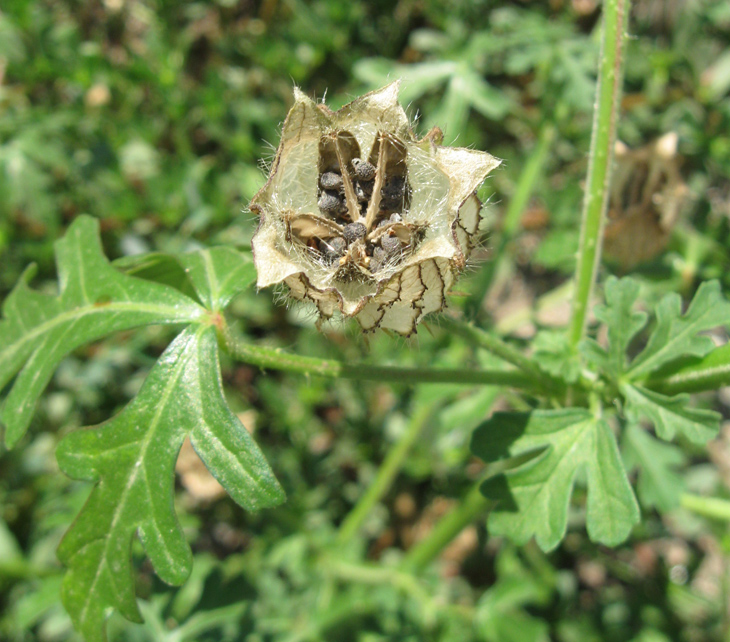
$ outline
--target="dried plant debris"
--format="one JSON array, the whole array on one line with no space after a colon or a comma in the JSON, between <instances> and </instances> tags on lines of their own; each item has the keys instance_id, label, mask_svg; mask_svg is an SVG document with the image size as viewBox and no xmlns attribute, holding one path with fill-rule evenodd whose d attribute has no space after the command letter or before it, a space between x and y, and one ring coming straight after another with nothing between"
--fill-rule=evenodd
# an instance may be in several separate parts
<instances>
[{"instance_id":1,"label":"dried plant debris","mask_svg":"<svg viewBox=\"0 0 730 642\"><path fill-rule=\"evenodd\" d=\"M619 141L615 149L616 167L612 183L607 225L605 231L604 250L606 257L625 270L629 270L654 258L664 250L674 227L688 198L688 189L681 176L678 166L677 148L678 138L676 133L670 132L648 145L636 150L631 150Z\"/></svg>"},{"instance_id":2,"label":"dried plant debris","mask_svg":"<svg viewBox=\"0 0 730 642\"><path fill-rule=\"evenodd\" d=\"M260 216L260 224L252 242L259 288L284 283L294 299L312 301L326 320L338 312L345 317L355 317L365 331L384 328L409 336L424 315L441 310L445 304L445 295L462 269L475 243L481 216L481 204L475 191L500 161L487 153L467 149L441 147L442 134L438 127L417 140L397 99L399 82L358 98L335 113L295 89L295 101L284 124L281 142L267 183L253 199L249 208Z\"/></svg>"}]
</instances>

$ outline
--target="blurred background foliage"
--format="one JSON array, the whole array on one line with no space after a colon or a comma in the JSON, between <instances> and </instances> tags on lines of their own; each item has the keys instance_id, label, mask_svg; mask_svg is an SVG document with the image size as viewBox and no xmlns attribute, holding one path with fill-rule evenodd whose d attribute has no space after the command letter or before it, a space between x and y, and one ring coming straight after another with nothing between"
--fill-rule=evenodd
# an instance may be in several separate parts
<instances>
[{"instance_id":1,"label":"blurred background foliage","mask_svg":"<svg viewBox=\"0 0 730 642\"><path fill-rule=\"evenodd\" d=\"M421 133L438 123L451 143L485 149L506 161L482 189L488 203L484 248L474 269L460 282L450 306L515 341L531 341L537 331L564 325L589 143L600 20L597 0L503 1L483 0L410 0L359 2L285 0L193 2L140 0L4 0L0 13L0 298L8 292L29 262L38 264L37 287L54 291L53 242L81 212L100 218L107 255L114 259L155 250L174 252L223 243L247 248L256 223L245 206L262 183L295 85L334 108L397 77L404 78L402 98ZM264 449L290 498L285 506L256 515L245 514L225 497L186 451L180 459L178 500L196 557L194 576L180 590L163 586L137 550L143 626L112 617L110 640L315 640L660 641L728 640L728 526L698 517L679 507L648 504L631 541L614 550L594 546L585 537L580 501L572 511L570 534L558 550L548 555L489 537L482 518L466 530L418 577L395 570L396 561L450 510L484 469L467 451L471 431L493 408L521 407L522 400L494 388L388 386L295 377L224 362L224 377L232 403ZM702 279L720 278L727 293L730 282L730 4L721 0L634 0L620 138L631 149L641 149L669 131L678 134L677 170L687 187L675 218L627 223L618 239L661 228L667 242L637 265L618 250L604 271L640 278L647 301L677 288L688 295ZM54 555L59 540L88 494L88 485L65 480L54 461L55 444L69 430L103 421L132 397L171 335L165 328L122 335L80 352L61 366L39 411L32 433L17 453L0 452L0 639L14 642L76 640L59 602L61 568ZM249 292L231 310L250 339L325 357L435 365L493 364L435 326L407 342L380 335L365 342L345 324L317 333L311 313L278 305L272 292ZM387 452L426 407L428 420L394 485L341 556L331 556L332 535L372 479ZM682 443L659 453L677 473L659 482L730 497L730 440L726 431L706 452ZM730 417L726 390L706 401Z\"/></svg>"}]
</instances>

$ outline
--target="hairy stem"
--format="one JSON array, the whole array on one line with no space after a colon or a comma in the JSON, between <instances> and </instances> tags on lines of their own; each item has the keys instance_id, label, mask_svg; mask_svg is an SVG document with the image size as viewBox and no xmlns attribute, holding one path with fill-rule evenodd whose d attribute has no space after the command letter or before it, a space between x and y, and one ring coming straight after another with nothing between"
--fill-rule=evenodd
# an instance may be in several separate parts
<instances>
[{"instance_id":1,"label":"hairy stem","mask_svg":"<svg viewBox=\"0 0 730 642\"><path fill-rule=\"evenodd\" d=\"M630 0L606 0L603 4L603 22L601 52L586 190L584 199L579 251L575 277L576 286L569 332L570 345L575 349L583 336L587 311L599 266L603 226L609 198L609 187L612 170L613 155L621 96L623 59Z\"/></svg>"},{"instance_id":2,"label":"hairy stem","mask_svg":"<svg viewBox=\"0 0 730 642\"><path fill-rule=\"evenodd\" d=\"M374 507L385 495L390 489L412 447L421 435L433 414L435 409L435 404L426 404L413 415L406 430L397 443L389 449L387 456L379 468L375 478L367 490L343 521L338 533L338 540L340 544L346 544L355 536Z\"/></svg>"},{"instance_id":3,"label":"hairy stem","mask_svg":"<svg viewBox=\"0 0 730 642\"><path fill-rule=\"evenodd\" d=\"M537 363L499 338L480 329L471 324L443 315L439 320L442 328L459 336L474 346L487 350L505 361L514 365L547 388L563 388L564 384L540 370Z\"/></svg>"},{"instance_id":4,"label":"hairy stem","mask_svg":"<svg viewBox=\"0 0 730 642\"><path fill-rule=\"evenodd\" d=\"M492 370L413 368L390 366L380 366L363 363L350 363L343 361L323 359L296 355L283 350L259 346L244 342L231 336L230 331L224 330L222 336L225 350L237 360L262 368L316 376L408 384L431 383L444 383L474 385L498 385L533 391L542 391L542 386L534 378L518 370Z\"/></svg>"},{"instance_id":5,"label":"hairy stem","mask_svg":"<svg viewBox=\"0 0 730 642\"><path fill-rule=\"evenodd\" d=\"M439 521L427 537L410 549L404 558L401 565L402 569L414 572L421 570L437 557L465 527L469 525L478 517L487 511L493 505L492 501L485 498L479 490L480 482L470 489L462 501Z\"/></svg>"}]
</instances>

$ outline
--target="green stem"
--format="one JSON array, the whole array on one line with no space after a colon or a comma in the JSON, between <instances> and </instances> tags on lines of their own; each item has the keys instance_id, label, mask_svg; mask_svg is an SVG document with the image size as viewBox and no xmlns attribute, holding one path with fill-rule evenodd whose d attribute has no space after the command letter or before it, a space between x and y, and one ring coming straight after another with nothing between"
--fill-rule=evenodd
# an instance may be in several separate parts
<instances>
[{"instance_id":1,"label":"green stem","mask_svg":"<svg viewBox=\"0 0 730 642\"><path fill-rule=\"evenodd\" d=\"M475 291L469 298L465 307L465 315L469 318L475 317L493 281L495 275L500 273L504 264L511 259L507 249L519 226L521 216L526 209L545 164L546 159L555 136L555 126L551 123L546 123L541 129L537 143L522 171L502 223L501 229L491 252L496 259L487 263L480 271L476 279Z\"/></svg>"},{"instance_id":2,"label":"green stem","mask_svg":"<svg viewBox=\"0 0 730 642\"><path fill-rule=\"evenodd\" d=\"M724 499L700 496L687 493L683 493L680 498L680 505L696 514L713 519L726 522L730 522L730 501Z\"/></svg>"},{"instance_id":3,"label":"green stem","mask_svg":"<svg viewBox=\"0 0 730 642\"><path fill-rule=\"evenodd\" d=\"M609 188L621 95L623 53L626 36L626 24L628 20L630 0L606 0L603 4L603 24L600 63L597 87L597 100L595 109L586 189L583 208L580 244L575 279L576 287L569 333L570 344L575 350L583 335L587 311L599 264L603 226L609 198Z\"/></svg>"},{"instance_id":4,"label":"green stem","mask_svg":"<svg viewBox=\"0 0 730 642\"><path fill-rule=\"evenodd\" d=\"M493 502L485 498L479 490L480 482L471 488L462 502L440 520L426 538L421 541L410 549L402 561L401 568L407 571L416 572L422 569L437 557L443 550L462 530L490 508Z\"/></svg>"},{"instance_id":5,"label":"green stem","mask_svg":"<svg viewBox=\"0 0 730 642\"><path fill-rule=\"evenodd\" d=\"M387 585L394 586L411 595L432 609L435 607L432 596L421 585L414 575L394 569L372 564L360 564L345 562L339 559L325 558L322 563L325 573L334 577L341 581L373 585Z\"/></svg>"},{"instance_id":6,"label":"green stem","mask_svg":"<svg viewBox=\"0 0 730 642\"><path fill-rule=\"evenodd\" d=\"M411 385L421 383L447 383L454 384L510 386L519 389L538 390L542 387L535 379L517 370L434 369L417 367L411 368L388 366L380 366L363 363L352 363L301 356L276 349L249 344L232 337L225 329L222 334L225 350L237 360L262 368L324 377L399 383Z\"/></svg>"},{"instance_id":7,"label":"green stem","mask_svg":"<svg viewBox=\"0 0 730 642\"><path fill-rule=\"evenodd\" d=\"M673 371L655 379L650 379L645 383L648 387L664 394L672 395L687 392L697 392L714 390L730 385L730 342L715 349L704 357L683 360L683 364Z\"/></svg>"},{"instance_id":8,"label":"green stem","mask_svg":"<svg viewBox=\"0 0 730 642\"><path fill-rule=\"evenodd\" d=\"M441 327L450 332L459 336L476 347L484 349L517 367L547 388L563 388L564 384L540 370L537 363L497 337L490 334L470 324L442 314L439 320Z\"/></svg>"},{"instance_id":9,"label":"green stem","mask_svg":"<svg viewBox=\"0 0 730 642\"><path fill-rule=\"evenodd\" d=\"M538 141L521 174L514 194L509 205L503 222L500 242L506 244L517 232L522 214L526 209L536 185L544 169L547 157L555 137L556 130L552 121L543 125L539 135Z\"/></svg>"},{"instance_id":10,"label":"green stem","mask_svg":"<svg viewBox=\"0 0 730 642\"><path fill-rule=\"evenodd\" d=\"M433 414L436 404L426 404L414 414L406 430L394 447L390 448L386 457L379 469L375 478L365 493L346 517L339 530L337 539L340 544L346 544L357 534L365 520L375 506L385 495L389 491L409 452L424 430Z\"/></svg>"}]
</instances>

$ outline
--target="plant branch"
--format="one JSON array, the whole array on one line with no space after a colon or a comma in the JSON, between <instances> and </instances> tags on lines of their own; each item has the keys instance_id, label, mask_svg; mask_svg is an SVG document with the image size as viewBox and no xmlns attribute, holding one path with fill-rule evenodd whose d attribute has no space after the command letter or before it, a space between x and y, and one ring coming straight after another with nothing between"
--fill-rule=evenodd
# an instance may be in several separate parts
<instances>
[{"instance_id":1,"label":"plant branch","mask_svg":"<svg viewBox=\"0 0 730 642\"><path fill-rule=\"evenodd\" d=\"M570 345L575 349L583 336L587 312L600 260L603 226L607 208L619 109L621 100L623 57L630 0L606 0L603 5L603 28L596 102L589 159L587 182L583 208L580 244L575 276L576 288L569 332Z\"/></svg>"},{"instance_id":2,"label":"plant branch","mask_svg":"<svg viewBox=\"0 0 730 642\"><path fill-rule=\"evenodd\" d=\"M439 320L442 328L459 336L474 346L486 350L517 367L547 388L564 388L565 384L557 380L541 370L536 362L523 354L502 340L482 330L471 324L453 318L443 314Z\"/></svg>"},{"instance_id":3,"label":"plant branch","mask_svg":"<svg viewBox=\"0 0 730 642\"><path fill-rule=\"evenodd\" d=\"M411 417L408 427L397 443L389 449L387 456L379 468L375 478L366 491L346 517L339 530L337 539L340 544L346 544L355 536L374 507L387 493L406 459L412 447L421 435L433 415L436 404L431 403L423 406Z\"/></svg>"},{"instance_id":4,"label":"plant branch","mask_svg":"<svg viewBox=\"0 0 730 642\"><path fill-rule=\"evenodd\" d=\"M324 359L296 355L283 350L254 345L232 337L228 330L224 329L222 333L225 350L237 360L262 368L316 376L398 383L412 385L422 383L443 383L473 385L498 385L533 391L540 391L542 386L531 377L518 370L487 370L434 368L383 366Z\"/></svg>"}]
</instances>

